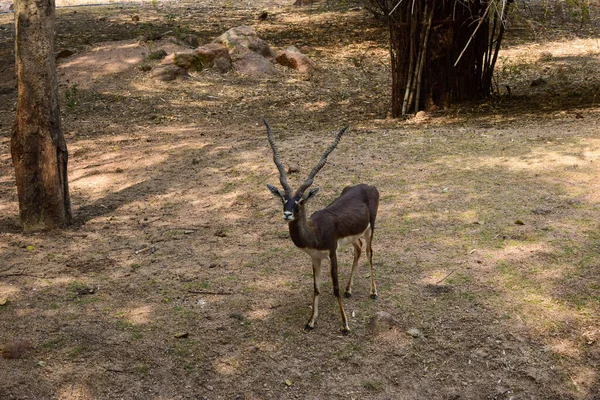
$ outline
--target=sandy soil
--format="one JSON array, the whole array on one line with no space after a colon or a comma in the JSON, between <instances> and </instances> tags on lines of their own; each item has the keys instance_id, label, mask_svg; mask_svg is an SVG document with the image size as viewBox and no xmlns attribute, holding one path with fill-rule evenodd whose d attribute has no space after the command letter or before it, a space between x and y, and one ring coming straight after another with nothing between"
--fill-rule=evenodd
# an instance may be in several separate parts
<instances>
[{"instance_id":1,"label":"sandy soil","mask_svg":"<svg viewBox=\"0 0 600 400\"><path fill-rule=\"evenodd\" d=\"M9 145L15 99L11 15L0 15L0 328L0 348L18 358L0 358L0 399L598 399L600 388L600 310L599 253L600 93L600 49L596 35L575 30L554 30L543 39L516 19L498 68L499 97L493 101L462 105L403 121L387 119L390 81L385 31L358 4L322 4L300 9L280 1L236 4L216 1L59 9L56 47L74 49L75 55L59 61L63 126L70 150L70 185L76 224L65 231L21 234ZM277 202L264 185L279 183L261 119L266 117L274 128L284 162L298 164L301 173L289 176L293 186L302 181L341 126L352 126L315 181L322 191L311 203L313 211L333 200L346 185L366 182L377 186L382 195L373 251L380 299L369 300L368 269L362 266L351 298L344 300L352 332L341 336L339 313L326 278L316 330L302 330L310 314L312 283L310 259L292 245ZM275 47L311 45L320 71L308 76L281 68L278 76L262 79L203 71L184 81L158 82L137 68L150 50L183 48L167 37L193 33L206 43L228 28L248 24ZM342 283L347 279L352 258L350 248L340 253ZM394 320L373 325L372 318L383 310ZM163 37L140 45L137 36L151 34ZM547 84L532 88L529 82L542 76ZM265 9L270 14L265 22L256 18Z\"/></svg>"}]
</instances>

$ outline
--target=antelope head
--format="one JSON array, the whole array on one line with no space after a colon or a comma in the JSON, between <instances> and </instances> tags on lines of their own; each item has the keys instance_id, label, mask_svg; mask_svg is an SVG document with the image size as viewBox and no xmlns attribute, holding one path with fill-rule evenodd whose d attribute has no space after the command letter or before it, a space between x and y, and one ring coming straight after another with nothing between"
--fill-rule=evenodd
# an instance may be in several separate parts
<instances>
[{"instance_id":1,"label":"antelope head","mask_svg":"<svg viewBox=\"0 0 600 400\"><path fill-rule=\"evenodd\" d=\"M300 212L308 200L315 196L319 192L319 187L313 188L306 192L309 187L311 186L316 175L323 167L326 164L328 155L334 150L348 126L344 127L336 136L333 142L327 149L317 165L313 168L305 182L294 192L288 183L285 169L281 161L278 149L273 137L272 131L266 120L263 120L268 132L268 140L273 152L273 160L276 165L279 172L280 183L283 189L283 192L278 188L270 184L266 185L272 194L280 199L283 205L283 219L288 222L297 220Z\"/></svg>"}]
</instances>

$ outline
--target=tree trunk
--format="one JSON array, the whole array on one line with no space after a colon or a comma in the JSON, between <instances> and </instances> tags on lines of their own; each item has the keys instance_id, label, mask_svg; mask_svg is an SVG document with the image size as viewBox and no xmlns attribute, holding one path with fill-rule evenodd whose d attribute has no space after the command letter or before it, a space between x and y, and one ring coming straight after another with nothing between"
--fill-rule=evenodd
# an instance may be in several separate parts
<instances>
[{"instance_id":1,"label":"tree trunk","mask_svg":"<svg viewBox=\"0 0 600 400\"><path fill-rule=\"evenodd\" d=\"M390 36L390 47L392 78L392 99L391 116L395 118L425 109L431 106L443 108L451 104L463 101L478 100L489 96L493 93L492 78L504 30L503 23L504 16L498 16L492 0L369 0L381 12L380 16L387 20ZM507 6L511 4L513 0L504 0ZM498 31L496 25L501 27Z\"/></svg>"},{"instance_id":2,"label":"tree trunk","mask_svg":"<svg viewBox=\"0 0 600 400\"><path fill-rule=\"evenodd\" d=\"M68 154L66 143L61 128L54 51L55 5L54 0L16 0L14 9L16 30L15 49L18 90L18 97L16 118L11 141L11 153L15 170L20 212L20 220L24 231L32 231L66 227L71 221L70 199L68 190L67 167Z\"/></svg>"}]
</instances>

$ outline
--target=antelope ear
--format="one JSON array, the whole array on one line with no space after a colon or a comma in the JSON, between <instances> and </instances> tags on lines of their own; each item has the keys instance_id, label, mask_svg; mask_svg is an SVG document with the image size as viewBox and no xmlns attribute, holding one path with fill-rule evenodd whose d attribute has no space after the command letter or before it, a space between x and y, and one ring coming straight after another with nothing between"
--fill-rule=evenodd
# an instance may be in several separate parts
<instances>
[{"instance_id":1,"label":"antelope ear","mask_svg":"<svg viewBox=\"0 0 600 400\"><path fill-rule=\"evenodd\" d=\"M279 189L274 186L270 184L267 184L267 187L274 196L279 197L282 201L283 199L283 194Z\"/></svg>"},{"instance_id":2,"label":"antelope ear","mask_svg":"<svg viewBox=\"0 0 600 400\"><path fill-rule=\"evenodd\" d=\"M306 201L313 197L319 192L320 188L318 187L311 189L307 194L303 195L302 200L302 201Z\"/></svg>"}]
</instances>

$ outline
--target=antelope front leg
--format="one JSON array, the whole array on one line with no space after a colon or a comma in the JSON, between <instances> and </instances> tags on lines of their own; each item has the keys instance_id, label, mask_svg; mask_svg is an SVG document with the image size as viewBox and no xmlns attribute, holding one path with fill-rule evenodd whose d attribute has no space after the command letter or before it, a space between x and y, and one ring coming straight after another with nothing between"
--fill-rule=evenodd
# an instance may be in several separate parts
<instances>
[{"instance_id":1,"label":"antelope front leg","mask_svg":"<svg viewBox=\"0 0 600 400\"><path fill-rule=\"evenodd\" d=\"M313 267L313 273L314 287L312 307L312 314L310 318L305 327L305 329L310 330L314 328L315 321L318 315L318 305L320 290L321 276L320 278L321 267L321 263L322 259L318 258L312 259Z\"/></svg>"},{"instance_id":2,"label":"antelope front leg","mask_svg":"<svg viewBox=\"0 0 600 400\"><path fill-rule=\"evenodd\" d=\"M339 306L342 319L342 325L341 332L344 334L348 334L350 330L348 323L347 317L342 303L342 299L340 295L339 284L338 280L337 257L335 250L330 252L331 270L331 274L334 294L338 301Z\"/></svg>"}]
</instances>

